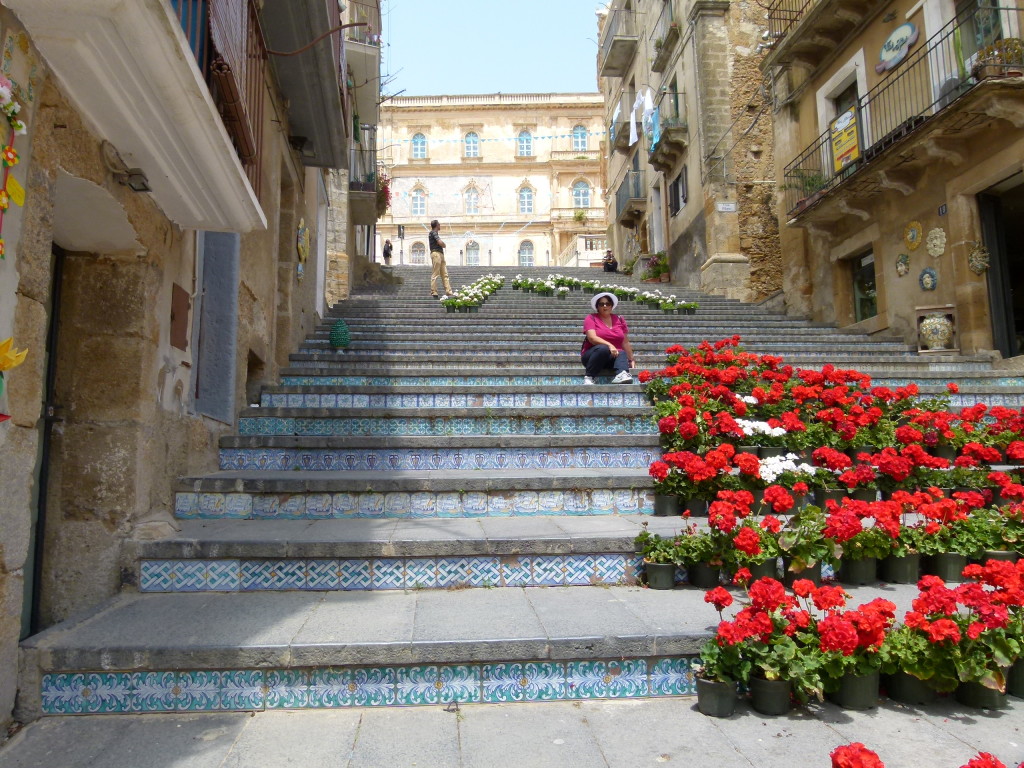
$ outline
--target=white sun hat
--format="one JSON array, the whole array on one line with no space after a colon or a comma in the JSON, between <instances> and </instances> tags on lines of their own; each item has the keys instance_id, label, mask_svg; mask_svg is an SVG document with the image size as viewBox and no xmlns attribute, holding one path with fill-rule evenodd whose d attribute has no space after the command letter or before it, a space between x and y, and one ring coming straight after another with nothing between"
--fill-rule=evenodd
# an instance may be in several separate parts
<instances>
[{"instance_id":1,"label":"white sun hat","mask_svg":"<svg viewBox=\"0 0 1024 768\"><path fill-rule=\"evenodd\" d=\"M591 300L591 304L594 311L598 312L597 303L601 297L609 297L612 303L612 308L615 309L618 303L618 298L613 293L607 292L602 292L593 296Z\"/></svg>"}]
</instances>

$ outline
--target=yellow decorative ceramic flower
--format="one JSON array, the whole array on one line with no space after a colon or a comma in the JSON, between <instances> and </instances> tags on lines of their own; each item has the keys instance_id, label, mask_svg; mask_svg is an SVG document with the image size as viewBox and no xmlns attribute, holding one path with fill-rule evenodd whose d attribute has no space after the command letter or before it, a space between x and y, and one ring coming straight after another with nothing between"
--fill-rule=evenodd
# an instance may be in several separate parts
<instances>
[{"instance_id":1,"label":"yellow decorative ceramic flower","mask_svg":"<svg viewBox=\"0 0 1024 768\"><path fill-rule=\"evenodd\" d=\"M24 361L28 353L28 349L21 350L20 352L13 348L13 337L11 337L0 343L0 371L6 371L18 366Z\"/></svg>"},{"instance_id":2,"label":"yellow decorative ceramic flower","mask_svg":"<svg viewBox=\"0 0 1024 768\"><path fill-rule=\"evenodd\" d=\"M906 227L904 233L904 240L906 245L909 250L914 250L921 244L923 237L923 225L918 221L911 221Z\"/></svg>"}]
</instances>

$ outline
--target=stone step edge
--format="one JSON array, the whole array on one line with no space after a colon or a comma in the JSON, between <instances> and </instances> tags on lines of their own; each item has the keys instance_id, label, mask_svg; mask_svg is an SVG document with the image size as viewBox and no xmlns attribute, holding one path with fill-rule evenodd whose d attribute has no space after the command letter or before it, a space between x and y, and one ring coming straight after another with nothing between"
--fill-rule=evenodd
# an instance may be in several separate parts
<instances>
[{"instance_id":1,"label":"stone step edge","mask_svg":"<svg viewBox=\"0 0 1024 768\"><path fill-rule=\"evenodd\" d=\"M696 693L693 663L699 658L695 653L675 656L586 658L567 660L504 661L377 666L292 667L202 670L166 669L141 672L98 670L83 672L47 672L38 680L38 699L19 703L19 717L26 719L42 716L178 713L356 708L390 706L439 706L556 701L693 697Z\"/></svg>"},{"instance_id":2,"label":"stone step edge","mask_svg":"<svg viewBox=\"0 0 1024 768\"><path fill-rule=\"evenodd\" d=\"M505 406L469 406L411 407L398 409L382 407L306 407L264 406L246 409L240 412L240 420L275 419L384 420L417 418L490 420L511 419L533 420L555 418L624 418L653 417L653 411L648 404L620 406L605 405L583 406L533 406L528 408Z\"/></svg>"}]
</instances>

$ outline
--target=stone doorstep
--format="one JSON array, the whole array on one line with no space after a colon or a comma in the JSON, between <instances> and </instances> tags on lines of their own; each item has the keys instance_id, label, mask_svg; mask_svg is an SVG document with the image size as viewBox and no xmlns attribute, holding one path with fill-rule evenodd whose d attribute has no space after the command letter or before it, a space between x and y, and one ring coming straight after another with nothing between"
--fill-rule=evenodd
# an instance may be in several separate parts
<instances>
[{"instance_id":1,"label":"stone doorstep","mask_svg":"<svg viewBox=\"0 0 1024 768\"><path fill-rule=\"evenodd\" d=\"M43 713L43 693L47 702L80 702L90 698L89 684L120 690L115 699L140 692L140 684L158 685L151 676L136 673L188 675L204 671L254 672L267 688L309 688L312 670L328 668L343 673L429 665L426 688L456 668L523 663L554 663L576 668L586 662L690 656L697 654L719 620L714 610L703 602L703 591L686 587L663 591L618 586L599 589L529 588L363 592L123 593L86 617L65 621L23 642L20 717ZM879 585L847 588L854 606L880 595L893 601L899 614L908 609L918 589L912 585ZM131 705L115 703L98 711L129 712ZM66 711L50 706L47 713ZM269 706L289 706L278 700Z\"/></svg>"}]
</instances>

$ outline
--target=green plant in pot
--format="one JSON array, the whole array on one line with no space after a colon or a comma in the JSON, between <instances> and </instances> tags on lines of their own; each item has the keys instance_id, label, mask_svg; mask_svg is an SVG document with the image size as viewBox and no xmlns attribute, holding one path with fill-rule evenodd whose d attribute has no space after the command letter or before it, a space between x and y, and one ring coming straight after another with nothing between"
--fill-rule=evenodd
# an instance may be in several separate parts
<instances>
[{"instance_id":1,"label":"green plant in pot","mask_svg":"<svg viewBox=\"0 0 1024 768\"><path fill-rule=\"evenodd\" d=\"M830 565L835 567L838 559L836 542L823 535L826 519L825 513L819 505L808 505L791 516L784 524L779 537L779 546L785 559L788 563L787 569L799 577L801 573L810 568L821 565Z\"/></svg>"},{"instance_id":2,"label":"green plant in pot","mask_svg":"<svg viewBox=\"0 0 1024 768\"><path fill-rule=\"evenodd\" d=\"M839 705L851 709L866 709L875 706L878 696L880 671L882 666L882 658L879 651L895 618L896 604L882 598L877 598L852 610L831 611L816 623L823 657L823 669L826 674L826 690Z\"/></svg>"},{"instance_id":3,"label":"green plant in pot","mask_svg":"<svg viewBox=\"0 0 1024 768\"><path fill-rule=\"evenodd\" d=\"M669 266L667 256L664 251L659 251L651 255L647 263L646 268L640 277L644 280L651 280L660 279L662 275L668 274L669 270Z\"/></svg>"}]
</instances>

